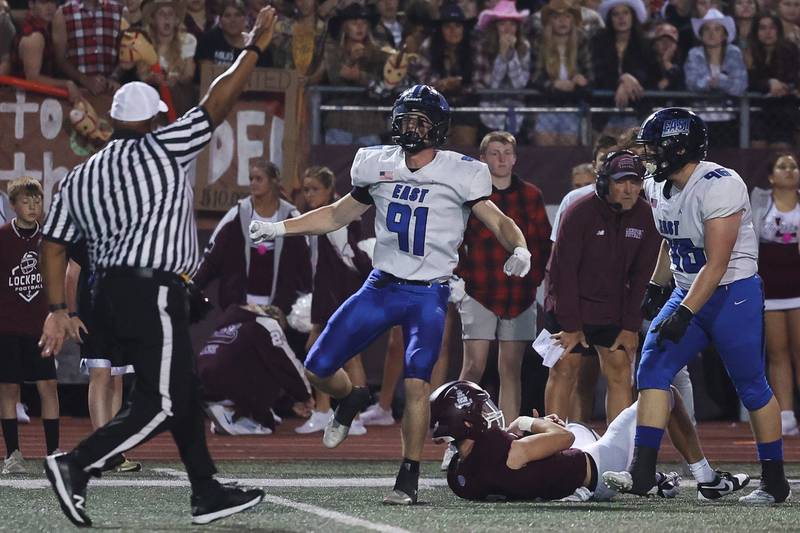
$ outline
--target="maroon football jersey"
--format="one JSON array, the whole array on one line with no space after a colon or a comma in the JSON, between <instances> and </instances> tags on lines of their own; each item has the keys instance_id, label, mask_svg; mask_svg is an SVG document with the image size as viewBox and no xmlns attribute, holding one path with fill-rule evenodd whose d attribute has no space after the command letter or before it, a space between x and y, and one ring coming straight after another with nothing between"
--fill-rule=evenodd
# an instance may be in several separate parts
<instances>
[{"instance_id":1,"label":"maroon football jersey","mask_svg":"<svg viewBox=\"0 0 800 533\"><path fill-rule=\"evenodd\" d=\"M584 452L577 449L568 449L541 460L531 462L517 470L510 469L506 464L511 444L517 437L503 430L494 428L485 432L476 440L471 452L465 459L453 460L448 471L448 484L453 492L459 497L472 500L485 499L490 496L502 496L510 500L531 500L535 499L552 500L559 499L572 494L578 487L582 486L586 475L586 458Z\"/></svg>"},{"instance_id":2,"label":"maroon football jersey","mask_svg":"<svg viewBox=\"0 0 800 533\"><path fill-rule=\"evenodd\" d=\"M39 244L42 237L38 227L34 230L26 230L12 226L13 221L0 227L0 275L2 279L0 286L0 333L39 337L42 333L42 327L47 314L47 307L39 261Z\"/></svg>"}]
</instances>

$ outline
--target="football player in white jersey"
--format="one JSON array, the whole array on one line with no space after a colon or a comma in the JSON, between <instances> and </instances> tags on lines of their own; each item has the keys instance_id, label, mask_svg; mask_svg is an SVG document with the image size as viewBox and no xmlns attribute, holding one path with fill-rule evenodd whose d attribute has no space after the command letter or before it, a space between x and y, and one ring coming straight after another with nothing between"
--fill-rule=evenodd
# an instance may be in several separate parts
<instances>
[{"instance_id":1,"label":"football player in white jersey","mask_svg":"<svg viewBox=\"0 0 800 533\"><path fill-rule=\"evenodd\" d=\"M785 502L791 495L784 472L780 409L765 376L763 337L763 295L761 281L757 274L757 242L746 185L735 171L705 160L708 142L706 125L695 113L679 108L666 108L653 114L642 124L637 143L643 145L650 176L643 189L652 207L656 225L664 240L661 253L643 307L661 308L647 335L637 376L639 399L634 457L628 471L603 473L604 482L611 488L643 495L654 485L657 454L669 414L669 384L676 372L712 341L715 345L744 405L749 411L762 471L760 487L738 501L747 504L769 504ZM722 473L711 479L698 479L699 484L731 493L735 487ZM670 292L663 289L670 284L671 276L677 287ZM692 473L706 465L691 464Z\"/></svg>"},{"instance_id":2,"label":"football player in white jersey","mask_svg":"<svg viewBox=\"0 0 800 533\"><path fill-rule=\"evenodd\" d=\"M512 255L504 265L506 275L524 276L530 269L530 255L523 234L513 221L488 200L493 188L487 165L458 153L437 149L445 142L450 120L450 109L444 97L430 86L417 85L400 94L392 110L392 138L396 145L361 148L355 157L351 172L353 190L335 203L279 223L254 221L249 229L255 243L282 235L324 234L349 224L374 205L376 242L372 272L364 286L335 312L305 359L306 373L314 386L340 400L333 419L325 429L323 443L332 449L345 439L354 416L369 404L369 391L364 387L353 387L342 365L392 326L402 325L406 346L404 370L406 400L402 426L403 461L393 491L384 498L384 503L409 505L417 502L419 463L429 424L430 375L440 348L449 293L448 281L458 261L457 251L471 213L484 223Z\"/></svg>"}]
</instances>

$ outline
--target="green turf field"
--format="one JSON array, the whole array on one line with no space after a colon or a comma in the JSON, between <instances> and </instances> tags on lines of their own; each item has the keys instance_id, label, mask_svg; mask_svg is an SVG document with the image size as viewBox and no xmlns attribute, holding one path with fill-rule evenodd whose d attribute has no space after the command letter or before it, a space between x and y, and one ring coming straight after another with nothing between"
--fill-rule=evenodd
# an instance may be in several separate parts
<instances>
[{"instance_id":1,"label":"green turf field","mask_svg":"<svg viewBox=\"0 0 800 533\"><path fill-rule=\"evenodd\" d=\"M251 510L202 528L212 531L318 531L322 532L381 531L472 531L479 532L519 530L558 531L582 531L668 533L679 531L800 531L800 504L790 504L768 508L742 508L734 497L717 504L697 504L693 486L685 486L679 498L673 500L649 499L623 496L611 503L474 503L461 500L449 492L435 463L423 464L420 495L421 505L411 508L388 507L381 504L382 495L391 488L397 464L393 462L228 462L220 464L220 477L263 486L267 492L267 501ZM189 512L189 487L176 463L149 463L140 474L107 475L89 488L87 508L96 528L111 531L149 531L198 530L200 526L191 526ZM0 531L65 531L73 528L61 512L43 473L0 477ZM741 465L722 465L728 470L758 475L758 467L753 464ZM800 465L789 465L789 478L800 479ZM28 461L29 469L39 469L38 462ZM793 483L793 489L799 494L800 484Z\"/></svg>"}]
</instances>

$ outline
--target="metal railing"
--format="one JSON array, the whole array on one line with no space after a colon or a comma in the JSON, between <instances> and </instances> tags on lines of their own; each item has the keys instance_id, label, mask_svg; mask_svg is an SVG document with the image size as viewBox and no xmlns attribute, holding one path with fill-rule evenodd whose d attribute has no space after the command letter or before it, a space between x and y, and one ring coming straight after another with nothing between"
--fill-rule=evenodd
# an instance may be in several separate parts
<instances>
[{"instance_id":1,"label":"metal railing","mask_svg":"<svg viewBox=\"0 0 800 533\"><path fill-rule=\"evenodd\" d=\"M574 106L554 107L543 105L497 106L489 107L465 106L452 108L452 113L499 113L529 115L537 113L560 113L581 114L578 138L581 145L589 145L592 120L595 115L642 115L648 107L654 110L664 106L667 101L673 106L683 104L699 113L732 113L738 115L739 148L749 148L750 142L751 112L762 110L758 107L751 107L751 101L758 101L769 98L760 93L748 93L740 97L724 95L709 95L680 91L649 91L645 93L637 107L618 108L614 105L598 105L598 101L605 100L613 103L614 92L607 90L592 91L590 98L592 102L577 102ZM391 112L391 105L339 105L322 102L325 95L367 95L366 89L354 87L334 86L308 86L306 90L311 122L313 144L324 144L322 114L330 112ZM539 98L546 102L548 95L536 90L498 89L494 90L475 90L474 95L492 98L512 97Z\"/></svg>"}]
</instances>

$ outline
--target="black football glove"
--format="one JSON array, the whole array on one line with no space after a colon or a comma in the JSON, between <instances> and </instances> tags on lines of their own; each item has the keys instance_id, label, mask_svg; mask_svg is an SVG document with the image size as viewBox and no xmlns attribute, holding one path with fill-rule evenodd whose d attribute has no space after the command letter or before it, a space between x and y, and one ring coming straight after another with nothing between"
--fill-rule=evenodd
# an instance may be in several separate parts
<instances>
[{"instance_id":1,"label":"black football glove","mask_svg":"<svg viewBox=\"0 0 800 533\"><path fill-rule=\"evenodd\" d=\"M694 315L694 313L687 307L681 304L674 312L652 329L652 332L658 334L656 339L657 345L660 348L666 339L674 343L678 343L685 333Z\"/></svg>"},{"instance_id":2,"label":"black football glove","mask_svg":"<svg viewBox=\"0 0 800 533\"><path fill-rule=\"evenodd\" d=\"M664 287L656 284L651 281L648 285L646 291L641 307L641 310L644 318L648 320L655 318L670 297L672 290L670 286Z\"/></svg>"}]
</instances>

